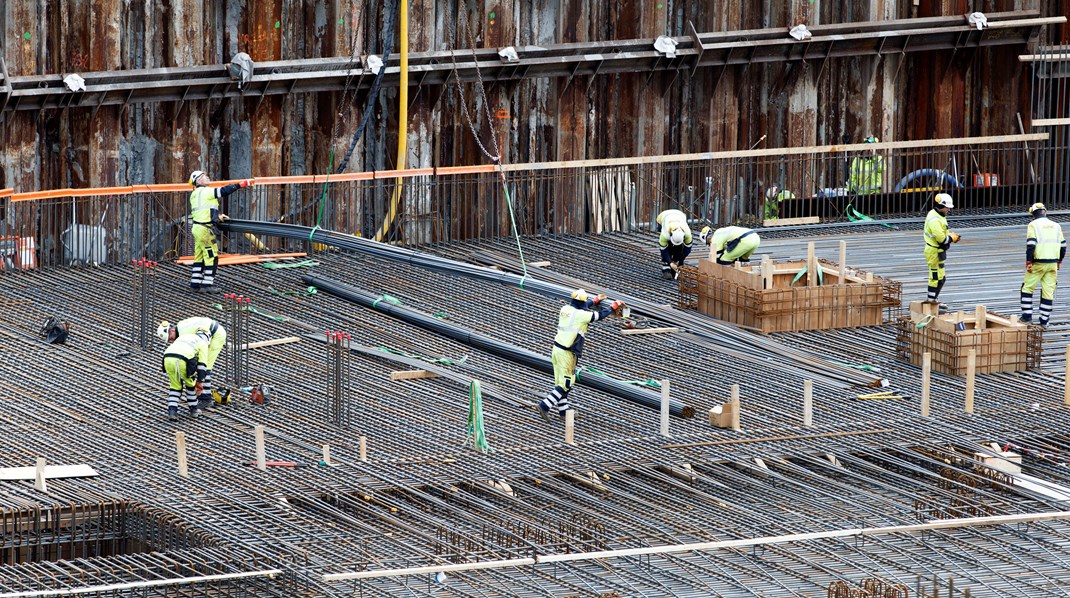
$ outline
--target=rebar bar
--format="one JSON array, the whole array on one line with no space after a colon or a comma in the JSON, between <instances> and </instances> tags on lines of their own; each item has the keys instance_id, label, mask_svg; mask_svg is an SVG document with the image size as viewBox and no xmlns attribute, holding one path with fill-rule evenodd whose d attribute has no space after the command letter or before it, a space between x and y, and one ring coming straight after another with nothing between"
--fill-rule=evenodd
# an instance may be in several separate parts
<instances>
[{"instance_id":1,"label":"rebar bar","mask_svg":"<svg viewBox=\"0 0 1070 598\"><path fill-rule=\"evenodd\" d=\"M325 333L327 340L327 360L326 367L327 379L326 408L327 420L331 423L342 428L350 428L352 424L351 404L352 390L352 373L350 365L351 345L351 335L340 331L329 331Z\"/></svg>"},{"instance_id":2,"label":"rebar bar","mask_svg":"<svg viewBox=\"0 0 1070 598\"><path fill-rule=\"evenodd\" d=\"M156 287L158 263L145 259L138 259L133 262L133 287L131 311L134 315L130 320L132 329L131 336L131 341L143 349L147 347L156 325Z\"/></svg>"}]
</instances>

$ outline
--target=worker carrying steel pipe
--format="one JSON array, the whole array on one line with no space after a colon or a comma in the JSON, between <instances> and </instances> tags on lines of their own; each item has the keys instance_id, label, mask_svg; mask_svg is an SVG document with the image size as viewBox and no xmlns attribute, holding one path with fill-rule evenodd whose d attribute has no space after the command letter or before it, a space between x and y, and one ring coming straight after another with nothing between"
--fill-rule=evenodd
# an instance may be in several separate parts
<instances>
[{"instance_id":1,"label":"worker carrying steel pipe","mask_svg":"<svg viewBox=\"0 0 1070 598\"><path fill-rule=\"evenodd\" d=\"M554 339L551 360L553 368L555 386L538 405L540 416L549 423L551 410L556 408L559 416L563 418L567 410L572 409L568 397L575 381L575 374L577 363L583 352L586 332L590 323L606 318L624 306L623 302L615 300L606 305L603 296L589 296L582 288L572 292L570 302L560 309L557 334Z\"/></svg>"},{"instance_id":2,"label":"worker carrying steel pipe","mask_svg":"<svg viewBox=\"0 0 1070 598\"><path fill-rule=\"evenodd\" d=\"M212 378L213 369L219 355L226 342L227 336L226 329L218 322L208 317L190 317L173 324L165 320L161 322L157 330L157 336L166 343L171 343L181 336L195 334L199 331L204 331L208 333L210 340L208 350L204 360L198 361L197 368L197 380L202 384L197 405L203 411L214 405Z\"/></svg>"},{"instance_id":3,"label":"worker carrying steel pipe","mask_svg":"<svg viewBox=\"0 0 1070 598\"><path fill-rule=\"evenodd\" d=\"M952 243L957 243L961 236L949 230L946 216L954 206L952 196L946 193L939 193L934 196L934 205L927 215L924 228L924 239L925 243L924 254L929 271L927 301L932 302L938 302L938 297L946 281L945 270L946 253ZM939 303L939 310L946 310L947 304Z\"/></svg>"},{"instance_id":4,"label":"worker carrying steel pipe","mask_svg":"<svg viewBox=\"0 0 1070 598\"><path fill-rule=\"evenodd\" d=\"M714 231L710 226L705 226L700 232L700 241L710 246L710 250L718 264L725 265L732 265L735 261L747 262L760 245L760 237L756 231L743 227L733 226L723 227Z\"/></svg>"},{"instance_id":5,"label":"worker carrying steel pipe","mask_svg":"<svg viewBox=\"0 0 1070 598\"><path fill-rule=\"evenodd\" d=\"M885 167L884 157L877 154L876 149L872 148L862 154L855 157L850 161L847 187L849 192L856 195L876 194L881 192ZM879 142L878 137L870 136L864 139L864 144L874 144Z\"/></svg>"},{"instance_id":6,"label":"worker carrying steel pipe","mask_svg":"<svg viewBox=\"0 0 1070 598\"><path fill-rule=\"evenodd\" d=\"M659 226L659 234L658 243L661 255L663 277L667 279L675 279L678 275L680 267L691 251L692 239L692 232L688 224L686 215L681 210L671 209L660 212L656 218L656 222Z\"/></svg>"},{"instance_id":7,"label":"worker carrying steel pipe","mask_svg":"<svg viewBox=\"0 0 1070 598\"><path fill-rule=\"evenodd\" d=\"M1047 218L1045 204L1035 203L1028 209L1033 218L1027 228L1026 257L1026 267L1021 292L1021 321L1032 322L1032 313L1033 295L1036 287L1039 282L1042 290L1039 314L1039 325L1043 328L1047 327L1052 311L1057 282L1057 273L1066 254L1067 244L1060 225Z\"/></svg>"},{"instance_id":8,"label":"worker carrying steel pipe","mask_svg":"<svg viewBox=\"0 0 1070 598\"><path fill-rule=\"evenodd\" d=\"M198 397L200 393L200 384L197 380L198 362L206 361L211 338L206 330L198 329L195 333L178 336L165 350L162 361L162 369L169 379L169 388L167 400L167 408L168 418L173 421L177 420L179 401L184 397L190 416L195 417L203 411L198 407Z\"/></svg>"},{"instance_id":9,"label":"worker carrying steel pipe","mask_svg":"<svg viewBox=\"0 0 1070 598\"><path fill-rule=\"evenodd\" d=\"M215 277L219 250L216 233L217 225L229 219L226 215L220 212L219 200L242 188L252 185L253 181L246 179L237 183L214 188L209 187L211 180L204 171L196 170L191 173L188 183L195 188L190 196L190 218L193 223L192 232L194 239L194 262L192 268L190 285L194 292L207 293L216 293L221 292L215 286Z\"/></svg>"}]
</instances>

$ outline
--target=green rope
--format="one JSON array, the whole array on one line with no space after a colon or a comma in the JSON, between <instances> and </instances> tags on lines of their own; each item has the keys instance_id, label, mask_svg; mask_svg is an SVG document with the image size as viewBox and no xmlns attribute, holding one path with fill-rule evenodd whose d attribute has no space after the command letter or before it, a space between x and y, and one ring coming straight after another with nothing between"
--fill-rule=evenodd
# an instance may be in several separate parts
<instances>
[{"instance_id":1,"label":"green rope","mask_svg":"<svg viewBox=\"0 0 1070 598\"><path fill-rule=\"evenodd\" d=\"M503 171L500 171L503 189L506 198L510 216L512 229L516 241L522 272L522 277L519 284L519 289L524 289L524 283L527 277L526 263L524 259L519 235L516 223L512 199L508 189L507 182Z\"/></svg>"},{"instance_id":2,"label":"green rope","mask_svg":"<svg viewBox=\"0 0 1070 598\"><path fill-rule=\"evenodd\" d=\"M319 262L314 260L305 260L298 262L264 262L261 264L264 268L273 270L278 269L283 269L305 267L313 267L319 265Z\"/></svg>"},{"instance_id":3,"label":"green rope","mask_svg":"<svg viewBox=\"0 0 1070 598\"><path fill-rule=\"evenodd\" d=\"M800 271L793 279L789 286L794 286L796 282L800 280L806 273L808 269L808 266L804 266ZM823 270L818 262L817 269L818 287L823 283Z\"/></svg>"},{"instance_id":4,"label":"green rope","mask_svg":"<svg viewBox=\"0 0 1070 598\"><path fill-rule=\"evenodd\" d=\"M381 301L385 301L391 304L401 306L402 302L396 298L386 294L380 295L372 304L371 306L374 310Z\"/></svg>"},{"instance_id":5,"label":"green rope","mask_svg":"<svg viewBox=\"0 0 1070 598\"><path fill-rule=\"evenodd\" d=\"M848 204L845 208L845 213L849 221L854 222L873 222L894 230L898 230L895 227L888 224L875 221L874 219L858 211L852 204Z\"/></svg>"},{"instance_id":6,"label":"green rope","mask_svg":"<svg viewBox=\"0 0 1070 598\"><path fill-rule=\"evenodd\" d=\"M315 228L313 230L320 228L322 221L323 208L328 189L330 172L333 170L333 165L334 149L332 148L330 153L329 162L329 166L327 175L325 178L323 190L320 201L316 224ZM311 233L310 235L310 241L311 239Z\"/></svg>"},{"instance_id":7,"label":"green rope","mask_svg":"<svg viewBox=\"0 0 1070 598\"><path fill-rule=\"evenodd\" d=\"M467 423L467 437L464 445L472 447L484 453L489 453L493 451L486 438L482 402L480 381L473 379L470 385L469 408Z\"/></svg>"},{"instance_id":8,"label":"green rope","mask_svg":"<svg viewBox=\"0 0 1070 598\"><path fill-rule=\"evenodd\" d=\"M432 364L439 363L447 365L463 365L467 360L467 356L465 356L459 360L454 361L444 358L429 358L414 354L408 353L398 350L381 346L375 348L381 351L423 361Z\"/></svg>"},{"instance_id":9,"label":"green rope","mask_svg":"<svg viewBox=\"0 0 1070 598\"><path fill-rule=\"evenodd\" d=\"M844 367L865 371L876 372L880 372L880 368L875 366L843 363L835 362L830 363Z\"/></svg>"},{"instance_id":10,"label":"green rope","mask_svg":"<svg viewBox=\"0 0 1070 598\"><path fill-rule=\"evenodd\" d=\"M927 326L934 318L934 316L930 314L927 314L918 321L915 326L917 330L920 330Z\"/></svg>"},{"instance_id":11,"label":"green rope","mask_svg":"<svg viewBox=\"0 0 1070 598\"><path fill-rule=\"evenodd\" d=\"M318 229L322 228L317 224L311 229L309 237L309 241L313 243L313 236Z\"/></svg>"}]
</instances>

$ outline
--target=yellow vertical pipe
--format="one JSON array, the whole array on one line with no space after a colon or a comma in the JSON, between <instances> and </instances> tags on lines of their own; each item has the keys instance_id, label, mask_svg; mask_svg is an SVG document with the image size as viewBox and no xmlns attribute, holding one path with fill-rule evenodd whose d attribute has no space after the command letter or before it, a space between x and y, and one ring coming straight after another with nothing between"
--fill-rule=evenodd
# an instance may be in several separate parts
<instances>
[{"instance_id":1,"label":"yellow vertical pipe","mask_svg":"<svg viewBox=\"0 0 1070 598\"><path fill-rule=\"evenodd\" d=\"M408 31L409 27L408 0L400 0L400 65L398 125L398 153L396 169L401 170L406 169L407 143L408 73ZM382 226L376 235L375 240L381 242L387 235L390 227L396 217L402 189L402 178L398 176L389 209Z\"/></svg>"}]
</instances>

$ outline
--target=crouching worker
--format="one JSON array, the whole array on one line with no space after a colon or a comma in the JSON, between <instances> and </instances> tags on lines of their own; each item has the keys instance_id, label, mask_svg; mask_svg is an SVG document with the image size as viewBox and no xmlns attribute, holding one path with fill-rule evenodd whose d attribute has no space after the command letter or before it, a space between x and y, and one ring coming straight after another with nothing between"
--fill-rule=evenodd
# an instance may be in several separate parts
<instances>
[{"instance_id":1,"label":"crouching worker","mask_svg":"<svg viewBox=\"0 0 1070 598\"><path fill-rule=\"evenodd\" d=\"M705 226L700 233L700 240L710 246L711 253L715 255L716 263L723 265L732 265L735 261L747 262L760 245L760 237L754 230L736 226L723 227L714 231L711 227Z\"/></svg>"}]
</instances>

